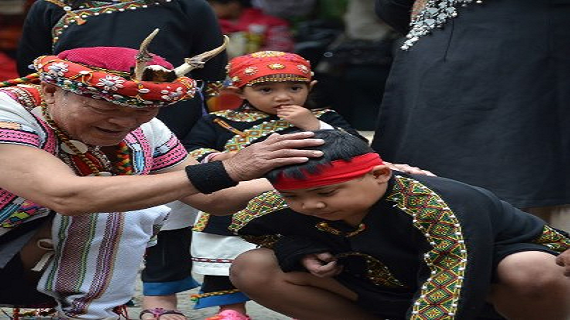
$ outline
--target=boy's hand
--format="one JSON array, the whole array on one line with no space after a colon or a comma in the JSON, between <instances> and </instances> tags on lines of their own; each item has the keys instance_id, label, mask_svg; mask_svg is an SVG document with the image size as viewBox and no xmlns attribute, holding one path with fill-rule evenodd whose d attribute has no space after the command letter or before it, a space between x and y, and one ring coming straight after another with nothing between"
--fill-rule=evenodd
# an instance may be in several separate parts
<instances>
[{"instance_id":1,"label":"boy's hand","mask_svg":"<svg viewBox=\"0 0 570 320\"><path fill-rule=\"evenodd\" d=\"M570 277L570 249L569 249L559 254L561 255L557 256L556 261L557 265L564 267L564 275L568 277Z\"/></svg>"},{"instance_id":2,"label":"boy's hand","mask_svg":"<svg viewBox=\"0 0 570 320\"><path fill-rule=\"evenodd\" d=\"M342 266L337 265L336 258L332 254L328 253L320 253L318 254L310 254L305 256L301 261L302 265L312 274L315 276L323 278L326 277L332 277L338 275L342 270Z\"/></svg>"},{"instance_id":3,"label":"boy's hand","mask_svg":"<svg viewBox=\"0 0 570 320\"><path fill-rule=\"evenodd\" d=\"M280 106L277 110L277 116L284 120L288 121L295 126L303 130L308 131L318 130L320 127L320 122L312 113L309 109L296 105L286 105Z\"/></svg>"}]
</instances>

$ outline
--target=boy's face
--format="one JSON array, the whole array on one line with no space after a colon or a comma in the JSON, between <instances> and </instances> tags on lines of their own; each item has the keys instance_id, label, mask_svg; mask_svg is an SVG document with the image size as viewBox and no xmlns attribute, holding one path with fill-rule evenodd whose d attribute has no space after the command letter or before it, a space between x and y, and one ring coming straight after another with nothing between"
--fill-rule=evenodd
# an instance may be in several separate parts
<instances>
[{"instance_id":1,"label":"boy's face","mask_svg":"<svg viewBox=\"0 0 570 320\"><path fill-rule=\"evenodd\" d=\"M375 167L368 173L360 177L342 183L312 188L291 190L283 191L279 191L287 204L291 209L302 214L309 215L332 221L342 220L351 225L357 226L366 215L371 207L385 194L387 187L387 183L391 176L391 170L385 165L380 165Z\"/></svg>"},{"instance_id":2,"label":"boy's face","mask_svg":"<svg viewBox=\"0 0 570 320\"><path fill-rule=\"evenodd\" d=\"M242 89L237 92L240 98L248 100L252 106L259 110L269 114L276 114L279 107L286 105L293 105L304 106L311 88L314 83L294 82L266 82L243 87Z\"/></svg>"}]
</instances>

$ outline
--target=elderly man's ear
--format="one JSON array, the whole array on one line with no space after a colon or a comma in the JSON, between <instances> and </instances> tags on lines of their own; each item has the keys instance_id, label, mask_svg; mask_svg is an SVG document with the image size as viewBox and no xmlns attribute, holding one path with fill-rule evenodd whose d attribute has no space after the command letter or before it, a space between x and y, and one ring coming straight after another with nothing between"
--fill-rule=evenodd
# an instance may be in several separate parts
<instances>
[{"instance_id":1,"label":"elderly man's ear","mask_svg":"<svg viewBox=\"0 0 570 320\"><path fill-rule=\"evenodd\" d=\"M58 89L58 87L54 85L42 82L41 84L41 88L43 92L43 98L46 103L50 104L55 102L55 93Z\"/></svg>"}]
</instances>

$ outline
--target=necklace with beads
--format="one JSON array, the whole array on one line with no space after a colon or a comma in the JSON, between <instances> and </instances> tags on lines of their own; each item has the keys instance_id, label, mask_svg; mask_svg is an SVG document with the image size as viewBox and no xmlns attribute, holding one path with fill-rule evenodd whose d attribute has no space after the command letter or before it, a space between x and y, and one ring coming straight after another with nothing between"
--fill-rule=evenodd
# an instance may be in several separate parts
<instances>
[{"instance_id":1,"label":"necklace with beads","mask_svg":"<svg viewBox=\"0 0 570 320\"><path fill-rule=\"evenodd\" d=\"M44 102L41 106L42 115L47 124L53 129L58 138L61 142L60 148L64 154L63 161L78 172L82 176L90 175L101 176L108 176L114 174L133 174L132 165L130 158L130 151L126 143L123 141L117 146L116 161L112 164L106 155L102 152L98 146L90 147L81 141L70 139L68 133L59 127L51 117L47 109L47 106Z\"/></svg>"}]
</instances>

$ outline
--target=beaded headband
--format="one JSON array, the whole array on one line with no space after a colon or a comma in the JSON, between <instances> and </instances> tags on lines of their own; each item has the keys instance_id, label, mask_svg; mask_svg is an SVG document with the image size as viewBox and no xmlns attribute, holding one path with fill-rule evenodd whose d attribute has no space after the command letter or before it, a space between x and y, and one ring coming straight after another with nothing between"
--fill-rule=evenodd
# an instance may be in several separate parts
<instances>
[{"instance_id":1,"label":"beaded headband","mask_svg":"<svg viewBox=\"0 0 570 320\"><path fill-rule=\"evenodd\" d=\"M279 174L276 180L272 182L274 188L281 191L310 188L336 184L348 181L368 173L373 167L384 164L378 153L367 153L352 158L348 161L344 160L336 160L320 166L320 172L316 173L310 173L305 171L305 178L299 179L284 175L283 172Z\"/></svg>"},{"instance_id":2,"label":"beaded headband","mask_svg":"<svg viewBox=\"0 0 570 320\"><path fill-rule=\"evenodd\" d=\"M103 99L113 103L134 108L167 106L176 102L193 98L197 88L196 81L183 75L194 69L202 67L207 60L224 50L228 40L225 36L224 43L219 47L191 58L186 58L184 64L175 68L163 58L149 53L147 48L154 36L158 33L158 28L146 38L138 51L132 48L114 47L101 47L79 48L64 51L56 56L51 55L38 57L33 63L41 81L53 84L63 89L80 95L87 96L97 99Z\"/></svg>"},{"instance_id":3,"label":"beaded headband","mask_svg":"<svg viewBox=\"0 0 570 320\"><path fill-rule=\"evenodd\" d=\"M149 81L138 81L131 78L128 73L74 62L61 57L71 53L78 53L85 56L98 55L102 52L111 52L116 56L122 56L127 55L131 57L134 66L135 57L137 50L128 48L108 47L96 47L92 48L81 48L64 51L57 56L41 56L34 61L34 66L38 72L42 82L51 83L67 91L97 99L103 99L120 105L132 107L162 107L183 100L190 99L194 96L197 86L194 80L184 76L177 78L173 81L160 83Z\"/></svg>"},{"instance_id":4,"label":"beaded headband","mask_svg":"<svg viewBox=\"0 0 570 320\"><path fill-rule=\"evenodd\" d=\"M312 77L311 65L309 61L296 54L277 51L260 51L254 53L234 58L230 61L227 67L229 77L231 78L233 85L239 87L264 82L280 82L289 81L310 82Z\"/></svg>"}]
</instances>

